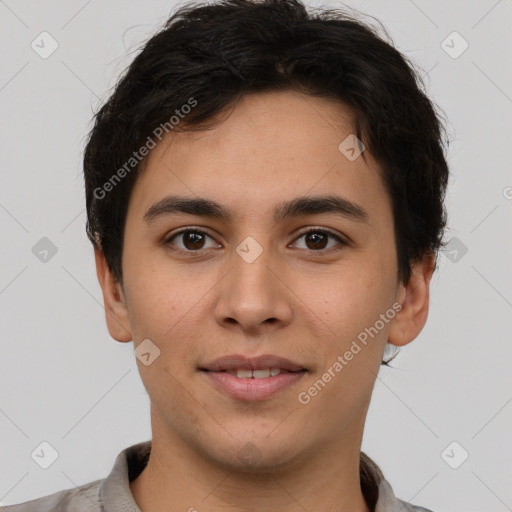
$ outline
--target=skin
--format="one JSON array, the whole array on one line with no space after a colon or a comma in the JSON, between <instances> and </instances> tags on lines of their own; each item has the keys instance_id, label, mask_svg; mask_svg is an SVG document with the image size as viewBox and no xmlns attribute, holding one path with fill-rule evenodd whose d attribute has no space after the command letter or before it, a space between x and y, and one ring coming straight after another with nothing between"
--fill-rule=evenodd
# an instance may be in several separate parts
<instances>
[{"instance_id":1,"label":"skin","mask_svg":"<svg viewBox=\"0 0 512 512\"><path fill-rule=\"evenodd\" d=\"M130 485L135 500L143 512L186 511L193 507L198 511L368 511L359 483L359 456L367 411L386 342L402 347L417 337L426 322L434 260L431 254L413 265L413 275L407 286L399 283L391 200L384 188L378 166L369 153L350 162L337 148L353 130L353 114L346 104L329 99L314 98L295 92L271 92L246 95L220 118L222 122L210 130L169 134L149 155L129 201L122 262L123 283L115 282L102 254L96 249L97 274L103 292L108 330L118 342L134 342L135 348L147 337L160 349L160 356L147 366L137 360L141 378L150 398L153 448L148 466ZM299 383L259 402L243 402L221 394L197 368L225 354L274 354L296 361L309 370ZM272 211L279 203L300 196L334 194L343 196L368 211L368 224L326 213L290 218L275 224ZM169 194L208 198L232 210L233 219L228 222L179 212L146 225L143 217L148 208ZM398 302L403 308L306 406L297 401L298 392L308 390L349 347L354 338ZM258 241L264 252L250 265L237 254L236 247L249 235ZM323 228L350 240L346 246L332 237L320 251L303 232ZM200 228L209 234L196 245L180 235L166 245L163 241L182 227ZM240 459L238 453L249 441L256 456L252 465Z\"/></svg>"}]
</instances>

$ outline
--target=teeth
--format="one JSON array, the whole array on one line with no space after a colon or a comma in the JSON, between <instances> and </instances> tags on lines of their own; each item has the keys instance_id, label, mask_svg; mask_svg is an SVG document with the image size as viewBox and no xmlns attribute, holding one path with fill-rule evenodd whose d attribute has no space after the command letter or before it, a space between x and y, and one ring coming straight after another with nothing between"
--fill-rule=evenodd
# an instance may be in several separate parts
<instances>
[{"instance_id":1,"label":"teeth","mask_svg":"<svg viewBox=\"0 0 512 512\"><path fill-rule=\"evenodd\" d=\"M240 378L251 378L252 376L252 371L250 370L237 370L236 373L237 377Z\"/></svg>"},{"instance_id":2,"label":"teeth","mask_svg":"<svg viewBox=\"0 0 512 512\"><path fill-rule=\"evenodd\" d=\"M267 370L253 370L253 372L252 373L254 378L265 378L270 377L270 369L265 369Z\"/></svg>"},{"instance_id":3,"label":"teeth","mask_svg":"<svg viewBox=\"0 0 512 512\"><path fill-rule=\"evenodd\" d=\"M242 370L242 369L231 372L228 372L240 378L267 378L271 376L275 376L280 374L281 370L278 368L270 368L272 369L254 370Z\"/></svg>"}]
</instances>

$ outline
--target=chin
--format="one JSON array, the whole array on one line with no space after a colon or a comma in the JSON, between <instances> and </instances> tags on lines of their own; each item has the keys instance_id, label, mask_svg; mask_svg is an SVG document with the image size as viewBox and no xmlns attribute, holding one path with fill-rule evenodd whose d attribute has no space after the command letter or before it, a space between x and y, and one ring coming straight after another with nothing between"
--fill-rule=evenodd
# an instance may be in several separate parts
<instances>
[{"instance_id":1,"label":"chin","mask_svg":"<svg viewBox=\"0 0 512 512\"><path fill-rule=\"evenodd\" d=\"M305 446L302 441L299 446L292 446L283 444L282 440L276 439L272 443L268 438L266 433L258 439L252 438L245 435L242 439L230 438L225 444L211 441L202 449L204 455L211 460L212 463L222 466L231 471L235 471L238 473L267 473L276 469L290 467L298 463L296 459L299 457L301 449Z\"/></svg>"}]
</instances>

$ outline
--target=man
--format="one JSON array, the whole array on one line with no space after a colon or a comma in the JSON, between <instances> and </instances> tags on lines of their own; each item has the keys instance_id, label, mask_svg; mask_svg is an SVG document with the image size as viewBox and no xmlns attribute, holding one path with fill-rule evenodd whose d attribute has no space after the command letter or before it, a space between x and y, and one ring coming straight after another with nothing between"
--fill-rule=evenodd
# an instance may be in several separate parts
<instances>
[{"instance_id":1,"label":"man","mask_svg":"<svg viewBox=\"0 0 512 512\"><path fill-rule=\"evenodd\" d=\"M447 218L443 204L448 174L442 143L443 127L405 58L367 26L337 10L311 13L297 0L225 0L218 3L182 7L144 47L98 114L86 148L84 162L89 237L94 246L98 278L102 289L109 332L119 342L133 342L141 376L151 402L152 440L124 449L108 478L5 509L9 512L90 510L151 512L249 510L360 512L420 511L425 509L399 500L375 463L359 450L373 387L387 345L404 346L418 336L427 319L430 283Z\"/></svg>"}]
</instances>

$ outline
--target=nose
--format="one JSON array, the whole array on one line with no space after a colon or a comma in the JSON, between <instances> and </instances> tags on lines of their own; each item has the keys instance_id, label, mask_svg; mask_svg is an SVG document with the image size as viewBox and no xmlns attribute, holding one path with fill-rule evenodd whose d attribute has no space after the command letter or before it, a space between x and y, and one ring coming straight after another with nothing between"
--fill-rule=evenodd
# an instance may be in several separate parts
<instances>
[{"instance_id":1,"label":"nose","mask_svg":"<svg viewBox=\"0 0 512 512\"><path fill-rule=\"evenodd\" d=\"M254 335L265 334L288 325L292 321L293 311L291 300L293 296L288 287L284 267L279 265L277 261L273 260L270 250L264 248L262 252L254 261L246 260L237 253L233 253L232 266L226 277L220 284L215 311L216 320L222 327L234 330L240 330L247 334Z\"/></svg>"}]
</instances>

